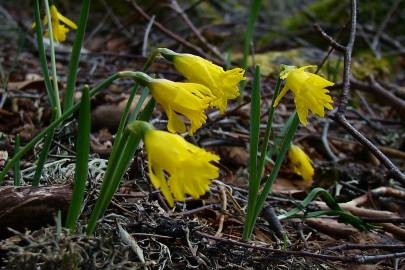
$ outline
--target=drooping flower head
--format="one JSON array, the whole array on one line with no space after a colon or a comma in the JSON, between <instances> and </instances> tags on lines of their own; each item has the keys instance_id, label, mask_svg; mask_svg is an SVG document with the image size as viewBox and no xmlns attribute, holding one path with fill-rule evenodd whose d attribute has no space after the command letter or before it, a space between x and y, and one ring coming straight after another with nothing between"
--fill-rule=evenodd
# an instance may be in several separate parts
<instances>
[{"instance_id":1,"label":"drooping flower head","mask_svg":"<svg viewBox=\"0 0 405 270\"><path fill-rule=\"evenodd\" d=\"M186 131L186 126L183 120L179 117L178 113L189 119L191 123L189 130L189 134L191 135L205 123L207 118L205 111L214 97L209 89L203 85L195 83L189 83L175 82L164 79L152 79L148 84L148 86L154 99L162 106L168 118L168 123L167 128L171 133L179 132L181 133Z\"/></svg>"},{"instance_id":2,"label":"drooping flower head","mask_svg":"<svg viewBox=\"0 0 405 270\"><path fill-rule=\"evenodd\" d=\"M288 156L290 160L293 171L297 174L301 176L306 181L312 181L312 180L314 173L314 169L312 165L312 162L310 158L303 150L303 149L296 145L293 144L292 143L288 152Z\"/></svg>"},{"instance_id":3,"label":"drooping flower head","mask_svg":"<svg viewBox=\"0 0 405 270\"><path fill-rule=\"evenodd\" d=\"M144 141L147 153L149 176L151 181L155 188L160 189L170 206L174 206L174 200L181 201L185 200L185 194L189 194L194 198L198 198L207 192L212 179L219 177L219 169L210 162L219 160L219 156L215 155L189 143L179 135L152 129L146 131L144 135Z\"/></svg>"},{"instance_id":4,"label":"drooping flower head","mask_svg":"<svg viewBox=\"0 0 405 270\"><path fill-rule=\"evenodd\" d=\"M274 106L277 106L281 99L289 89L294 93L294 100L299 118L300 121L305 127L308 123L307 119L309 110L321 117L324 117L324 108L331 110L334 109L332 105L333 101L328 90L324 88L334 85L334 83L327 80L318 75L305 71L305 69L317 66L305 66L300 68L292 67L288 67L280 74L280 78L286 80L283 88L275 101Z\"/></svg>"},{"instance_id":5,"label":"drooping flower head","mask_svg":"<svg viewBox=\"0 0 405 270\"><path fill-rule=\"evenodd\" d=\"M239 91L238 86L241 81L246 79L244 76L244 70L240 68L236 68L226 71L221 67L205 59L195 55L189 54L180 54L167 49L159 49L162 56L173 63L175 68L190 82L202 84L209 88L217 99L211 101L210 105L219 109L223 113L227 107L228 100L237 98L239 95Z\"/></svg>"},{"instance_id":6,"label":"drooping flower head","mask_svg":"<svg viewBox=\"0 0 405 270\"><path fill-rule=\"evenodd\" d=\"M53 39L57 42L62 42L66 40L66 35L69 31L69 29L65 26L68 26L73 29L77 30L77 25L72 21L61 14L58 10L54 4L50 8L52 27ZM43 19L43 24L46 26L48 23L48 19L46 15ZM48 30L45 31L45 36L48 37L49 33L48 34ZM35 27L35 23L33 23L32 27L34 28Z\"/></svg>"}]
</instances>

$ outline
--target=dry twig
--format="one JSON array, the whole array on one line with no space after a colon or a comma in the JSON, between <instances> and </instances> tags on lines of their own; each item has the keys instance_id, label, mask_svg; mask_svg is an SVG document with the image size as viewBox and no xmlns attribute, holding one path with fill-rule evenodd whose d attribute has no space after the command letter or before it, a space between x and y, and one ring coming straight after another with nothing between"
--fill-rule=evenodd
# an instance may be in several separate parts
<instances>
[{"instance_id":1,"label":"dry twig","mask_svg":"<svg viewBox=\"0 0 405 270\"><path fill-rule=\"evenodd\" d=\"M343 52L344 56L343 82L342 89L343 90L338 103L338 108L336 113L331 117L358 141L369 149L370 152L379 160L380 160L389 171L391 176L405 184L405 176L393 162L375 145L352 125L348 121L345 116L347 106L350 95L351 69L351 62L353 47L356 35L357 15L357 0L351 0L351 17L349 41L346 46L343 46L321 29L321 27L316 27L317 30L328 43L337 50Z\"/></svg>"}]
</instances>

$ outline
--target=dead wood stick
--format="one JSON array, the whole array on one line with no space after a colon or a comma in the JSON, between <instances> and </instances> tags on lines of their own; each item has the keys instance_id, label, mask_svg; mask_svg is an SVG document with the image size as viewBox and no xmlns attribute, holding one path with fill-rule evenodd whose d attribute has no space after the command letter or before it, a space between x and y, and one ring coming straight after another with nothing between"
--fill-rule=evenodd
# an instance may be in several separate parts
<instances>
[{"instance_id":1,"label":"dead wood stick","mask_svg":"<svg viewBox=\"0 0 405 270\"><path fill-rule=\"evenodd\" d=\"M211 51L217 57L223 61L223 57L217 48L213 45L208 42L198 29L197 29L189 18L185 11L181 8L177 1L178 0L171 0L171 6L173 10L179 14L184 21L189 27L205 47Z\"/></svg>"},{"instance_id":2,"label":"dead wood stick","mask_svg":"<svg viewBox=\"0 0 405 270\"><path fill-rule=\"evenodd\" d=\"M20 187L6 186L0 187L0 237L8 236L10 233L7 228L9 227L19 231L27 229L34 229L39 228L54 222L54 217L59 210L62 212L62 216L65 216L71 199L72 190L71 185L63 185L61 186L39 187L30 187L32 186Z\"/></svg>"}]
</instances>

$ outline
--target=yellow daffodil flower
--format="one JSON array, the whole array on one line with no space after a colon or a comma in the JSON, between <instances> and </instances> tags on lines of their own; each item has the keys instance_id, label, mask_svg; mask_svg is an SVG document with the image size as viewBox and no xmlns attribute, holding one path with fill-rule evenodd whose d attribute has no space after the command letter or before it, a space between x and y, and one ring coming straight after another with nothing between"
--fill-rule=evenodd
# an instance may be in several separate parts
<instances>
[{"instance_id":1,"label":"yellow daffodil flower","mask_svg":"<svg viewBox=\"0 0 405 270\"><path fill-rule=\"evenodd\" d=\"M77 30L77 25L72 21L61 14L58 10L54 4L50 8L52 27L53 39L57 42L62 42L66 40L66 35L69 31L69 29L65 26L68 26L73 29ZM43 24L46 26L48 23L47 15L43 19ZM48 37L48 30L45 31L45 36ZM32 28L36 27L35 26L35 23L33 23ZM61 24L64 23L65 25Z\"/></svg>"},{"instance_id":2,"label":"yellow daffodil flower","mask_svg":"<svg viewBox=\"0 0 405 270\"><path fill-rule=\"evenodd\" d=\"M205 123L207 118L205 111L214 97L209 89L203 85L195 83L189 83L175 82L163 79L152 79L147 85L149 88L154 99L160 104L161 104L168 118L168 123L167 127L170 132L179 132L181 133L186 131L186 127L184 121L180 118L178 114L182 115L189 119L191 123L189 130L190 136Z\"/></svg>"},{"instance_id":3,"label":"yellow daffodil flower","mask_svg":"<svg viewBox=\"0 0 405 270\"><path fill-rule=\"evenodd\" d=\"M238 86L241 81L246 79L244 76L244 70L240 68L236 68L226 71L221 67L201 57L190 54L180 54L167 49L160 49L161 55L168 60L173 62L175 69L191 82L202 84L209 88L217 99L211 101L210 105L219 109L223 113L226 109L228 100L237 98L239 95L239 91Z\"/></svg>"},{"instance_id":4,"label":"yellow daffodil flower","mask_svg":"<svg viewBox=\"0 0 405 270\"><path fill-rule=\"evenodd\" d=\"M286 80L285 84L275 101L274 106L277 106L281 99L289 89L294 93L294 100L299 118L300 121L305 127L308 122L307 120L308 112L310 110L321 117L324 117L324 108L331 110L334 109L332 105L333 101L328 90L324 88L334 85L334 83L327 80L318 75L305 71L305 69L317 66L305 66L300 68L292 67L287 67L281 74L280 78Z\"/></svg>"},{"instance_id":5,"label":"yellow daffodil flower","mask_svg":"<svg viewBox=\"0 0 405 270\"><path fill-rule=\"evenodd\" d=\"M215 155L189 143L180 136L176 134L151 129L144 132L144 141L147 153L149 177L155 188L160 189L171 208L174 204L174 200L181 201L185 200L185 194L189 194L194 198L198 198L209 190L209 186L211 179L219 177L219 169L210 162L219 160L219 156Z\"/></svg>"},{"instance_id":6,"label":"yellow daffodil flower","mask_svg":"<svg viewBox=\"0 0 405 270\"><path fill-rule=\"evenodd\" d=\"M291 145L288 154L289 160L290 158L291 165L295 173L301 176L304 180L305 181L312 181L312 180L314 173L314 169L312 165L312 162L310 158L299 146L292 144Z\"/></svg>"}]
</instances>

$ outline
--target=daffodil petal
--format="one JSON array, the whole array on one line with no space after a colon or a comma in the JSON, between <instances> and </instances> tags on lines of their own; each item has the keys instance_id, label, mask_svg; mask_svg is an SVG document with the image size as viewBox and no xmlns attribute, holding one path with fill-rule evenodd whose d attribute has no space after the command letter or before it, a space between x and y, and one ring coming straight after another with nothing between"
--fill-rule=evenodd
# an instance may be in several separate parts
<instances>
[{"instance_id":1,"label":"daffodil petal","mask_svg":"<svg viewBox=\"0 0 405 270\"><path fill-rule=\"evenodd\" d=\"M180 201L184 201L186 193L197 199L207 191L212 179L219 176L219 169L210 162L219 160L218 156L193 145L184 140L181 136L162 131L154 130L148 130L145 134L144 139L146 150L148 154L149 169L149 173L152 183L155 187L160 189L170 205L173 206L173 199ZM168 179L166 179L164 171L168 174Z\"/></svg>"},{"instance_id":2,"label":"daffodil petal","mask_svg":"<svg viewBox=\"0 0 405 270\"><path fill-rule=\"evenodd\" d=\"M275 100L273 107L279 106L278 105L279 103L281 99L282 99L289 89L287 83L286 83L279 94L278 95Z\"/></svg>"},{"instance_id":3,"label":"daffodil petal","mask_svg":"<svg viewBox=\"0 0 405 270\"><path fill-rule=\"evenodd\" d=\"M310 158L303 150L303 149L296 145L292 144L288 152L288 156L290 160L293 169L295 173L301 176L304 180L305 181L312 181L312 180L314 173L314 169L312 165L312 162Z\"/></svg>"},{"instance_id":4,"label":"daffodil petal","mask_svg":"<svg viewBox=\"0 0 405 270\"><path fill-rule=\"evenodd\" d=\"M75 30L78 28L76 24L72 21L60 13L58 11L58 19L68 26Z\"/></svg>"}]
</instances>

